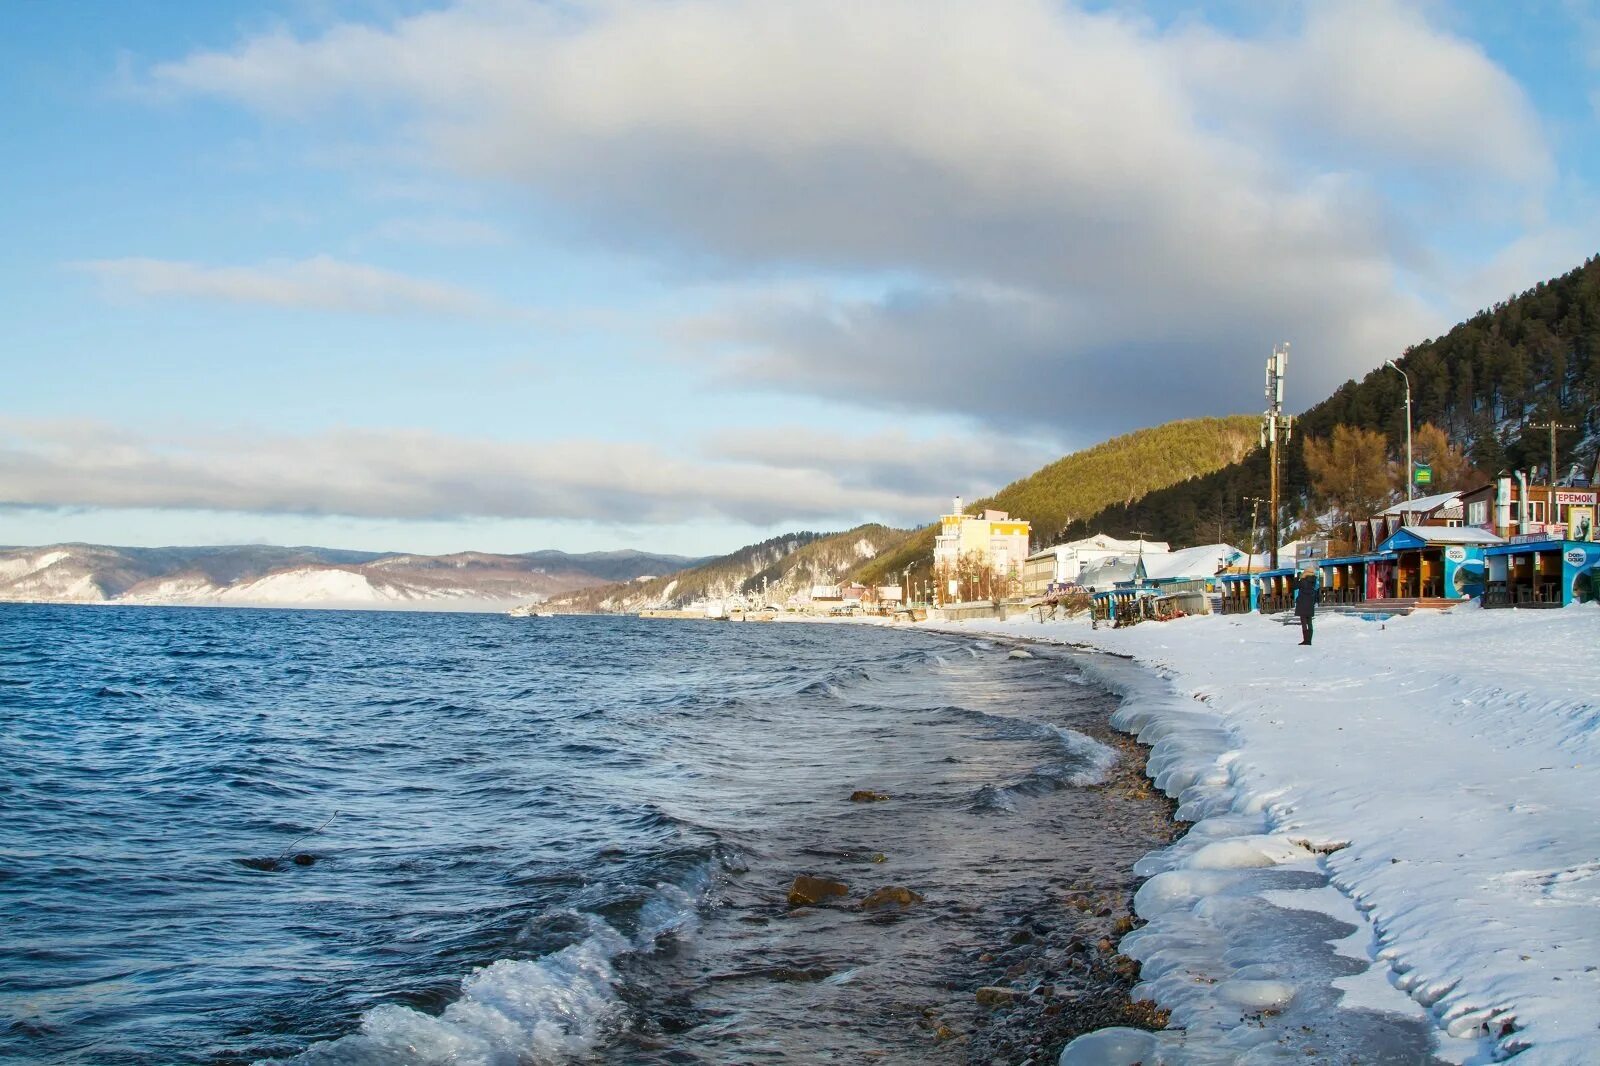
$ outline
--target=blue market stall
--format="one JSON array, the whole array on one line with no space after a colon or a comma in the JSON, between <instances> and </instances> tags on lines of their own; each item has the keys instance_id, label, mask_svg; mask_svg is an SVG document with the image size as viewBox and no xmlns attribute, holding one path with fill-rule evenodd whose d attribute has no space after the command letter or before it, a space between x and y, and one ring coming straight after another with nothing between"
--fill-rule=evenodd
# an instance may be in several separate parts
<instances>
[{"instance_id":1,"label":"blue market stall","mask_svg":"<svg viewBox=\"0 0 1600 1066\"><path fill-rule=\"evenodd\" d=\"M1493 546L1486 550L1487 586L1483 602L1484 607L1561 607L1574 602L1594 602L1600 598L1600 543L1549 539L1532 539Z\"/></svg>"},{"instance_id":2,"label":"blue market stall","mask_svg":"<svg viewBox=\"0 0 1600 1066\"><path fill-rule=\"evenodd\" d=\"M1294 606L1294 589L1299 575L1294 567L1281 567L1261 572L1255 576L1257 583L1255 590L1256 602L1259 610L1263 613L1274 613L1291 610Z\"/></svg>"},{"instance_id":3,"label":"blue market stall","mask_svg":"<svg viewBox=\"0 0 1600 1066\"><path fill-rule=\"evenodd\" d=\"M1221 611L1225 614L1237 614L1258 611L1259 605L1257 574L1230 573L1220 575L1221 595Z\"/></svg>"},{"instance_id":4,"label":"blue market stall","mask_svg":"<svg viewBox=\"0 0 1600 1066\"><path fill-rule=\"evenodd\" d=\"M1352 605L1364 603L1371 598L1381 598L1385 593L1381 579L1375 568L1395 562L1393 556L1386 554L1364 554L1324 559L1318 562L1320 586L1318 602L1324 605Z\"/></svg>"},{"instance_id":5,"label":"blue market stall","mask_svg":"<svg viewBox=\"0 0 1600 1066\"><path fill-rule=\"evenodd\" d=\"M1465 600L1484 594L1485 586L1485 549L1504 543L1503 539L1483 529L1457 526L1404 526L1379 545L1377 553L1393 555L1394 589L1390 596L1403 599Z\"/></svg>"}]
</instances>

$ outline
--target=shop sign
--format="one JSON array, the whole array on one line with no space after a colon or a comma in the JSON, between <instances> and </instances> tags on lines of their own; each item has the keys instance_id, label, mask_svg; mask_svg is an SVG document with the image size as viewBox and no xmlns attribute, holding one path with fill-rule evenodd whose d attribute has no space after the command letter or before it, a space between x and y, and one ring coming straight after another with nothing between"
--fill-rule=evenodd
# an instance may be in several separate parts
<instances>
[{"instance_id":1,"label":"shop sign","mask_svg":"<svg viewBox=\"0 0 1600 1066\"><path fill-rule=\"evenodd\" d=\"M1467 552L1465 548L1459 547L1448 547L1445 552L1445 556L1449 561L1459 563L1464 561L1467 557Z\"/></svg>"},{"instance_id":2,"label":"shop sign","mask_svg":"<svg viewBox=\"0 0 1600 1066\"><path fill-rule=\"evenodd\" d=\"M1414 484L1419 487L1431 486L1432 480L1432 469L1430 464L1422 463L1417 463L1414 467Z\"/></svg>"},{"instance_id":3,"label":"shop sign","mask_svg":"<svg viewBox=\"0 0 1600 1066\"><path fill-rule=\"evenodd\" d=\"M1565 555L1566 562L1573 567L1578 567L1583 565L1587 559L1587 554L1584 549L1578 548L1574 548L1567 551Z\"/></svg>"},{"instance_id":4,"label":"shop sign","mask_svg":"<svg viewBox=\"0 0 1600 1066\"><path fill-rule=\"evenodd\" d=\"M1594 506L1597 502L1597 491L1569 490L1557 490L1555 497L1557 506Z\"/></svg>"}]
</instances>

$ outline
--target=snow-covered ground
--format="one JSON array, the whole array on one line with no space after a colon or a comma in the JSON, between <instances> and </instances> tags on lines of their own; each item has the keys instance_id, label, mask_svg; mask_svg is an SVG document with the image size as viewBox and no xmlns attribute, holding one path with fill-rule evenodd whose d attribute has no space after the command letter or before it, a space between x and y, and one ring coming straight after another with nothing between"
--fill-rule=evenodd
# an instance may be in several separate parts
<instances>
[{"instance_id":1,"label":"snow-covered ground","mask_svg":"<svg viewBox=\"0 0 1600 1066\"><path fill-rule=\"evenodd\" d=\"M1122 949L1142 962L1143 994L1172 1009L1176 1030L1155 1036L1115 1030L1073 1043L1062 1063L1497 1061L1516 1053L1518 1064L1600 1064L1600 607L1581 605L1557 611L1488 611L1472 606L1380 622L1319 615L1315 645L1298 647L1299 629L1259 615L1207 617L1092 631L1085 622L992 621L943 624L942 629L1088 644L1138 661L1103 657L1093 669L1126 697L1116 722L1152 744L1149 772L1194 825L1175 846L1142 860L1137 912L1150 923L1126 938Z\"/></svg>"}]
</instances>

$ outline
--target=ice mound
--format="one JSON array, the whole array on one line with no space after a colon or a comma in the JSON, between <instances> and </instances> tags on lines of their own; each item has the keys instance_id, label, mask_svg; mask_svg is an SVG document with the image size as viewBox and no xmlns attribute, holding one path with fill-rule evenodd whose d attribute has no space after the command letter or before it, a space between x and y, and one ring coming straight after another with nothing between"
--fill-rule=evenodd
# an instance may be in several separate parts
<instances>
[{"instance_id":1,"label":"ice mound","mask_svg":"<svg viewBox=\"0 0 1600 1066\"><path fill-rule=\"evenodd\" d=\"M1069 1043L1058 1058L1058 1066L1163 1066L1165 1060L1161 1057L1157 1039L1153 1034L1141 1030L1124 1028L1108 1028L1080 1036Z\"/></svg>"},{"instance_id":2,"label":"ice mound","mask_svg":"<svg viewBox=\"0 0 1600 1066\"><path fill-rule=\"evenodd\" d=\"M1254 979L1232 979L1216 985L1215 994L1220 1000L1251 1010L1280 1009L1291 1001L1295 994L1295 986L1281 981Z\"/></svg>"},{"instance_id":3,"label":"ice mound","mask_svg":"<svg viewBox=\"0 0 1600 1066\"><path fill-rule=\"evenodd\" d=\"M1309 858L1312 854L1302 846L1277 836L1259 835L1216 841L1200 847L1189 855L1186 864L1191 870L1217 870L1267 867Z\"/></svg>"}]
</instances>

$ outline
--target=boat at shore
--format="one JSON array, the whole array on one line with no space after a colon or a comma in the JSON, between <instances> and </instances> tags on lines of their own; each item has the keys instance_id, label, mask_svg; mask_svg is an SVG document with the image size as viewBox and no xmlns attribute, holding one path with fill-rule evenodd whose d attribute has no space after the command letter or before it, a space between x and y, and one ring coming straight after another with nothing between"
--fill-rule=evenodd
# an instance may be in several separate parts
<instances>
[{"instance_id":1,"label":"boat at shore","mask_svg":"<svg viewBox=\"0 0 1600 1066\"><path fill-rule=\"evenodd\" d=\"M529 604L516 607L507 612L509 617L518 618L550 618L555 617L555 613L547 610L539 610L536 605Z\"/></svg>"}]
</instances>

